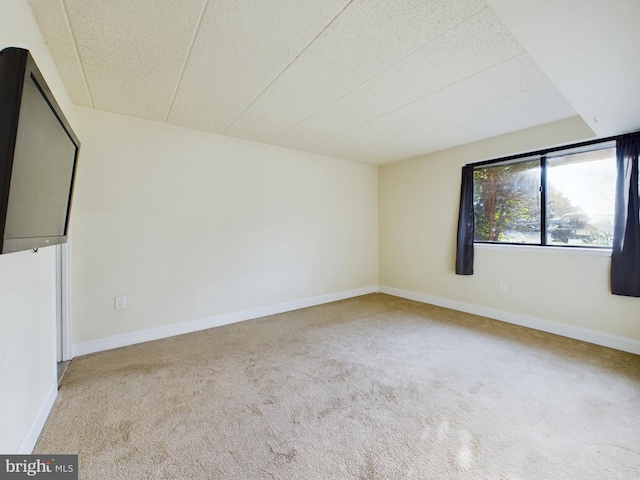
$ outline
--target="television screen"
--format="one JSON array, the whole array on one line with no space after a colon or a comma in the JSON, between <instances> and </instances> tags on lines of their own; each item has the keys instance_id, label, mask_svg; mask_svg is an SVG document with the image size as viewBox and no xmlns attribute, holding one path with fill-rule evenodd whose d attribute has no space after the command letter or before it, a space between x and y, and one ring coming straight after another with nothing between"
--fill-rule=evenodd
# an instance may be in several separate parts
<instances>
[{"instance_id":1,"label":"television screen","mask_svg":"<svg viewBox=\"0 0 640 480\"><path fill-rule=\"evenodd\" d=\"M4 118L2 124L5 130L2 135L9 139L5 165L5 190L2 197L5 204L0 211L4 213L4 219L1 252L5 253L61 243L66 241L71 197L79 143L72 132L41 75L27 51L13 48L3 50L2 55L9 55L10 61L0 60L0 69L9 70L0 75L5 81L0 84L0 88L9 89L1 94L12 108L4 109L2 116L12 115L14 119ZM18 58L22 63L16 68Z\"/></svg>"}]
</instances>

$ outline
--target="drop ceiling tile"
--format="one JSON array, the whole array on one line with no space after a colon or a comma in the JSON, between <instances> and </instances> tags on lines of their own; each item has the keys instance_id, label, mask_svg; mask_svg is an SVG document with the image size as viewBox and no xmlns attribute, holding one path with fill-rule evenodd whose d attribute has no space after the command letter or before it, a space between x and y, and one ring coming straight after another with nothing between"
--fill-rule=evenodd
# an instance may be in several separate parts
<instances>
[{"instance_id":1,"label":"drop ceiling tile","mask_svg":"<svg viewBox=\"0 0 640 480\"><path fill-rule=\"evenodd\" d=\"M353 1L344 11L309 47L250 107L228 130L228 134L267 143L405 57L485 7L485 1L415 0L400 2L390 2L386 0Z\"/></svg>"},{"instance_id":2,"label":"drop ceiling tile","mask_svg":"<svg viewBox=\"0 0 640 480\"><path fill-rule=\"evenodd\" d=\"M523 49L488 7L464 21L388 69L275 139L272 143L292 148L316 148L329 139L349 131L363 124L392 112L431 94L522 53Z\"/></svg>"},{"instance_id":3,"label":"drop ceiling tile","mask_svg":"<svg viewBox=\"0 0 640 480\"><path fill-rule=\"evenodd\" d=\"M190 45L202 11L205 0L168 0L164 1L132 0L65 0L72 31L74 33L92 97L96 108L157 121L164 121L177 86Z\"/></svg>"},{"instance_id":4,"label":"drop ceiling tile","mask_svg":"<svg viewBox=\"0 0 640 480\"><path fill-rule=\"evenodd\" d=\"M62 0L28 0L39 28L43 34L45 42L52 56L55 60L59 72L71 99L75 104L87 107L93 107L80 61L69 25Z\"/></svg>"},{"instance_id":5,"label":"drop ceiling tile","mask_svg":"<svg viewBox=\"0 0 640 480\"><path fill-rule=\"evenodd\" d=\"M28 0L74 103L91 106L91 95L96 108L333 156L375 163L400 159L502 133L576 114L483 0L329 0L321 2L234 0ZM528 108L524 100L536 103Z\"/></svg>"},{"instance_id":6,"label":"drop ceiling tile","mask_svg":"<svg viewBox=\"0 0 640 480\"><path fill-rule=\"evenodd\" d=\"M327 141L318 151L326 155L341 155L379 140L392 137L417 128L426 126L520 93L535 87L547 84L549 80L525 52L519 55L421 99Z\"/></svg>"},{"instance_id":7,"label":"drop ceiling tile","mask_svg":"<svg viewBox=\"0 0 640 480\"><path fill-rule=\"evenodd\" d=\"M169 117L169 122L188 127L221 133L234 121L341 10L349 0L327 0L320 2L301 2L297 0L260 1L250 0L215 0L208 3Z\"/></svg>"},{"instance_id":8,"label":"drop ceiling tile","mask_svg":"<svg viewBox=\"0 0 640 480\"><path fill-rule=\"evenodd\" d=\"M467 143L575 116L575 111L553 85L549 83L472 110L467 111L434 124L412 130L391 138L384 139L378 142L342 155L344 159L374 164L382 164L413 157Z\"/></svg>"}]
</instances>

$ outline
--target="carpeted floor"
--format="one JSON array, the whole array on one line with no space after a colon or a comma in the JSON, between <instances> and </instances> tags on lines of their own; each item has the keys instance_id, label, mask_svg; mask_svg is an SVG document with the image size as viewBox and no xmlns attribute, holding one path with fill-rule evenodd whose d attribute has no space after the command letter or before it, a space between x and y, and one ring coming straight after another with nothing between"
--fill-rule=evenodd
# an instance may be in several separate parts
<instances>
[{"instance_id":1,"label":"carpeted floor","mask_svg":"<svg viewBox=\"0 0 640 480\"><path fill-rule=\"evenodd\" d=\"M479 317L380 294L376 294L74 359L62 381L58 398L33 453L79 453L81 479L475 479L499 480L640 479L640 357Z\"/></svg>"}]
</instances>

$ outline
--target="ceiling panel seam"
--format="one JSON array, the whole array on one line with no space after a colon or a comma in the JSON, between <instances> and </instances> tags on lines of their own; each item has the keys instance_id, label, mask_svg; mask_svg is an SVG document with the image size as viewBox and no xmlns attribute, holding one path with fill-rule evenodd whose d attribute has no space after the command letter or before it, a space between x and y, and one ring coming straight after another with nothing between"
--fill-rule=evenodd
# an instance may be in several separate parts
<instances>
[{"instance_id":1,"label":"ceiling panel seam","mask_svg":"<svg viewBox=\"0 0 640 480\"><path fill-rule=\"evenodd\" d=\"M80 54L75 32L72 25L68 14L66 2L65 0L61 0L62 5L64 14L64 18L70 33L73 40L74 49L75 55L81 70L84 84L86 91L88 95L91 108L95 108L93 97L86 74L83 61Z\"/></svg>"},{"instance_id":2,"label":"ceiling panel seam","mask_svg":"<svg viewBox=\"0 0 640 480\"><path fill-rule=\"evenodd\" d=\"M164 123L167 123L175 102L179 88L180 88L193 47L196 38L200 30L205 11L210 3L209 0L204 0L202 8L187 51L184 60L177 83L170 102L164 121Z\"/></svg>"},{"instance_id":3,"label":"ceiling panel seam","mask_svg":"<svg viewBox=\"0 0 640 480\"><path fill-rule=\"evenodd\" d=\"M374 145L382 143L394 138L429 127L464 114L482 109L493 104L504 101L532 90L541 88L550 85L554 85L549 81L546 83L526 88L501 98L493 100L477 106L471 109L455 113L438 119L432 122L408 129L398 133L382 138L378 137L375 141L340 153L336 155L339 159L340 156L349 154L361 149L367 148Z\"/></svg>"},{"instance_id":4,"label":"ceiling panel seam","mask_svg":"<svg viewBox=\"0 0 640 480\"><path fill-rule=\"evenodd\" d=\"M253 105L296 61L316 40L351 4L355 0L349 0L336 14L300 51L269 83L243 110L224 130L223 134L225 134Z\"/></svg>"},{"instance_id":5,"label":"ceiling panel seam","mask_svg":"<svg viewBox=\"0 0 640 480\"><path fill-rule=\"evenodd\" d=\"M339 137L347 134L361 127L385 117L399 110L401 110L413 104L444 91L472 78L507 62L524 55L528 55L527 52L521 52L496 63L495 63L469 75L445 86L413 100L398 107L387 111L384 113L346 130L340 133L324 139L323 142L327 142ZM508 96L501 98L509 98Z\"/></svg>"},{"instance_id":6,"label":"ceiling panel seam","mask_svg":"<svg viewBox=\"0 0 640 480\"><path fill-rule=\"evenodd\" d=\"M393 68L400 63L445 35L465 22L480 14L486 9L491 7L486 6L477 11L448 28L440 34L423 44L415 48L408 53L366 80L343 94L330 103L321 108L300 121L285 131L278 134L269 140L269 143L273 142L309 119L333 105L340 100L373 80L387 71Z\"/></svg>"}]
</instances>

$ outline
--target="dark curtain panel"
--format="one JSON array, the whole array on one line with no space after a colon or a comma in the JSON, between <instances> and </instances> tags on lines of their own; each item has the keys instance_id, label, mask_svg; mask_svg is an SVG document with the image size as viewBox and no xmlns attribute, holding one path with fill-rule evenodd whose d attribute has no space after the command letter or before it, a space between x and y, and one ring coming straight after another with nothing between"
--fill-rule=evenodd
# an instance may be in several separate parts
<instances>
[{"instance_id":1,"label":"dark curtain panel","mask_svg":"<svg viewBox=\"0 0 640 480\"><path fill-rule=\"evenodd\" d=\"M459 275L473 275L474 247L474 221L473 198L473 174L474 170L472 166L465 166L462 170L462 179L460 201L459 215L457 237L456 266L455 273Z\"/></svg>"},{"instance_id":2,"label":"dark curtain panel","mask_svg":"<svg viewBox=\"0 0 640 480\"><path fill-rule=\"evenodd\" d=\"M640 297L640 219L638 181L639 181L638 166L640 147L640 133L619 138L616 145L617 157L617 172L614 229L611 263L611 289L613 294L636 297Z\"/></svg>"}]
</instances>

